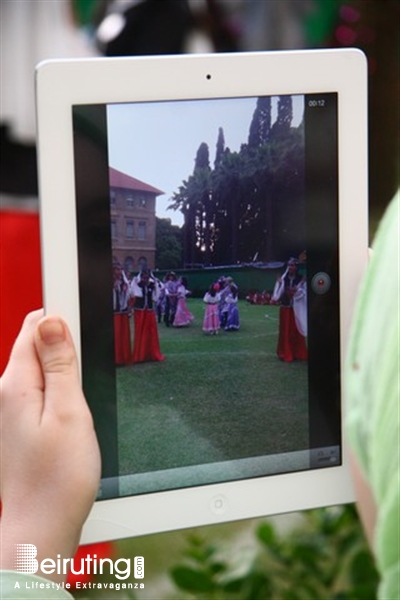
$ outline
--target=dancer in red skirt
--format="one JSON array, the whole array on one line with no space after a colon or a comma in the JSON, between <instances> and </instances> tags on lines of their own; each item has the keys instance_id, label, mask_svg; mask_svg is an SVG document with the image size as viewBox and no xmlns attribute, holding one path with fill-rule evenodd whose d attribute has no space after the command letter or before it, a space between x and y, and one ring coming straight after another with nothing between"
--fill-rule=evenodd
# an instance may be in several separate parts
<instances>
[{"instance_id":1,"label":"dancer in red skirt","mask_svg":"<svg viewBox=\"0 0 400 600\"><path fill-rule=\"evenodd\" d=\"M161 361L165 358L160 349L157 325L155 311L155 307L160 289L157 280L151 276L148 270L144 269L132 280L131 287L131 291L134 296L134 346L132 358L132 363L137 363L151 361Z\"/></svg>"},{"instance_id":2,"label":"dancer in red skirt","mask_svg":"<svg viewBox=\"0 0 400 600\"><path fill-rule=\"evenodd\" d=\"M131 363L131 346L130 335L129 312L129 297L130 299L129 283L127 279L120 263L113 263L113 299L114 321L114 331L115 361L116 365L125 365Z\"/></svg>"},{"instance_id":3,"label":"dancer in red skirt","mask_svg":"<svg viewBox=\"0 0 400 600\"><path fill-rule=\"evenodd\" d=\"M279 359L286 362L291 362L295 360L307 360L308 354L306 343L307 325L306 302L307 302L306 281L298 272L298 262L294 259L290 259L288 263L287 269L282 277L278 281L275 287L273 298L274 303L280 301L279 336L278 340L277 353Z\"/></svg>"}]
</instances>

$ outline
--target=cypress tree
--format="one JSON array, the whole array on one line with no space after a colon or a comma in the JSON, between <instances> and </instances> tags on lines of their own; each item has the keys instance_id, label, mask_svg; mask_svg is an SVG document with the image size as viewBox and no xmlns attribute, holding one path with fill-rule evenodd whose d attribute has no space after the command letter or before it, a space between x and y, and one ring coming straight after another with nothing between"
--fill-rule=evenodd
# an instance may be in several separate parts
<instances>
[{"instance_id":1,"label":"cypress tree","mask_svg":"<svg viewBox=\"0 0 400 600\"><path fill-rule=\"evenodd\" d=\"M258 98L256 106L250 126L248 138L248 144L249 148L257 148L269 139L271 127L271 98L268 96Z\"/></svg>"}]
</instances>

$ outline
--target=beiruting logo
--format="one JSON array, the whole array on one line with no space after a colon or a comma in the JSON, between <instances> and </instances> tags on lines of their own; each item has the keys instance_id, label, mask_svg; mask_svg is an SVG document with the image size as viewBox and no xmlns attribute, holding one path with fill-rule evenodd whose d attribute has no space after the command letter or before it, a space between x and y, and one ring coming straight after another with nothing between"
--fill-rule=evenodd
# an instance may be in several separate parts
<instances>
[{"instance_id":1,"label":"beiruting logo","mask_svg":"<svg viewBox=\"0 0 400 600\"><path fill-rule=\"evenodd\" d=\"M128 579L131 574L131 559L120 558L114 561L109 558L102 558L98 559L96 553L92 556L88 555L77 560L70 558L62 558L58 554L56 559L46 558L40 562L36 559L37 553L37 549L35 545L31 544L15 544L14 551L14 567L16 572L26 574L50 575L56 573L60 575L66 575L70 571L75 575L86 575L109 574L114 575L117 579L122 580ZM134 579L144 579L144 557L137 555L134 559Z\"/></svg>"}]
</instances>

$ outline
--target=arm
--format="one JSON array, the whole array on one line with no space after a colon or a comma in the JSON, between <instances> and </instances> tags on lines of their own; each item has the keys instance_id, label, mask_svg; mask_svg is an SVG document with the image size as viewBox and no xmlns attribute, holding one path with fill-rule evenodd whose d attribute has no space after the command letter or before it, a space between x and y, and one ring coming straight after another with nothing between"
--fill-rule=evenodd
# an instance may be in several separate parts
<instances>
[{"instance_id":1,"label":"arm","mask_svg":"<svg viewBox=\"0 0 400 600\"><path fill-rule=\"evenodd\" d=\"M361 287L354 315L347 356L344 381L347 399L347 433L354 457L353 468L361 518L366 527L366 533L373 546L381 579L379 598L400 598L400 550L398 533L400 525L399 500L400 496L399 477L399 443L400 437L399 414L399 372L400 338L399 301L400 284L398 264L399 250L400 195L398 194L385 213L374 241L374 251Z\"/></svg>"}]
</instances>

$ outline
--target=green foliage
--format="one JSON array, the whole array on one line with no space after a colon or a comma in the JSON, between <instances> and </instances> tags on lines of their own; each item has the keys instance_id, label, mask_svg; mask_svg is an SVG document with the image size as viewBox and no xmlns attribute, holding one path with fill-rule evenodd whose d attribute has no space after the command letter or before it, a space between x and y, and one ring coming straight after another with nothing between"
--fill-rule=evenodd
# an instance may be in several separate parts
<instances>
[{"instance_id":1,"label":"green foliage","mask_svg":"<svg viewBox=\"0 0 400 600\"><path fill-rule=\"evenodd\" d=\"M233 556L222 556L220 550L198 537L190 536L183 561L171 570L171 574L175 585L182 591L189 594L181 597L205 600L375 600L378 578L371 553L367 546L354 506L348 506L314 510L304 513L301 525L286 534L280 534L270 521L259 525L256 536L259 547L254 558L241 573L233 568Z\"/></svg>"},{"instance_id":2,"label":"green foliage","mask_svg":"<svg viewBox=\"0 0 400 600\"><path fill-rule=\"evenodd\" d=\"M280 96L278 102L278 114L277 119L272 129L271 134L273 137L280 138L284 138L290 130L293 115L292 108L292 100L291 96Z\"/></svg>"},{"instance_id":3,"label":"green foliage","mask_svg":"<svg viewBox=\"0 0 400 600\"><path fill-rule=\"evenodd\" d=\"M177 269L181 267L182 263L182 233L179 227L172 225L171 220L163 218L156 218L156 237L157 241L156 254L156 267L161 270L166 269Z\"/></svg>"},{"instance_id":4,"label":"green foliage","mask_svg":"<svg viewBox=\"0 0 400 600\"><path fill-rule=\"evenodd\" d=\"M219 128L214 169L210 168L208 145L201 143L195 158L195 168L171 199L170 208L181 211L184 216L184 262L194 264L233 264L251 261L256 254L259 260L276 260L300 253L304 248L304 126L292 127L293 110L291 96L281 96L278 101L278 112L277 119L271 128L271 99L264 97L259 98L250 124L248 142L241 145L240 151L232 152L225 146L223 129Z\"/></svg>"},{"instance_id":5,"label":"green foliage","mask_svg":"<svg viewBox=\"0 0 400 600\"><path fill-rule=\"evenodd\" d=\"M271 126L271 98L267 96L258 98L256 108L254 112L252 121L250 125L248 140L248 146L251 148L256 148L261 145L269 138Z\"/></svg>"},{"instance_id":6,"label":"green foliage","mask_svg":"<svg viewBox=\"0 0 400 600\"><path fill-rule=\"evenodd\" d=\"M218 167L220 163L224 153L225 147L225 142L223 129L224 128L220 127L218 133L218 135L216 147L216 152L215 156L214 167Z\"/></svg>"}]
</instances>

